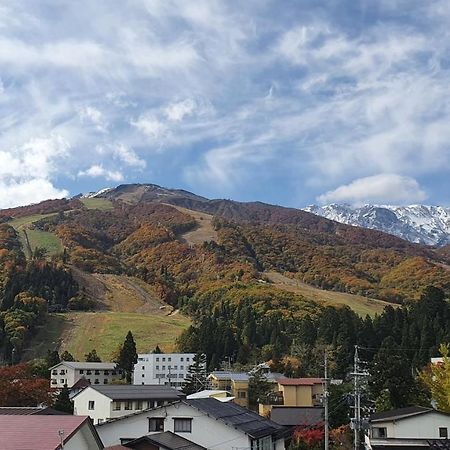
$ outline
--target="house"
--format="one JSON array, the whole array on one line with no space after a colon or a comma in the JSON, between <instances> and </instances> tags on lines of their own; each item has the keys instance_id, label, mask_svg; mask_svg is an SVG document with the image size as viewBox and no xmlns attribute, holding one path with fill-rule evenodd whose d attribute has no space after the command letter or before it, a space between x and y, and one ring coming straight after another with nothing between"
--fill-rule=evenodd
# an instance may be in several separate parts
<instances>
[{"instance_id":1,"label":"house","mask_svg":"<svg viewBox=\"0 0 450 450\"><path fill-rule=\"evenodd\" d=\"M59 450L63 448L66 450L100 450L104 448L96 430L93 426L89 417L83 416L61 415L40 415L33 414L29 415L0 415L0 446L2 450L16 450L20 449L45 450Z\"/></svg>"},{"instance_id":2,"label":"house","mask_svg":"<svg viewBox=\"0 0 450 450\"><path fill-rule=\"evenodd\" d=\"M163 432L150 435L146 435L122 445L109 447L107 450L131 449L140 450L206 450L205 448L194 443L183 437L177 435L171 432Z\"/></svg>"},{"instance_id":3,"label":"house","mask_svg":"<svg viewBox=\"0 0 450 450\"><path fill-rule=\"evenodd\" d=\"M196 393L191 394L187 396L187 399L211 398L214 398L220 401L225 402L232 401L236 398L230 396L229 392L221 390L204 390Z\"/></svg>"},{"instance_id":4,"label":"house","mask_svg":"<svg viewBox=\"0 0 450 450\"><path fill-rule=\"evenodd\" d=\"M428 448L430 441L444 440L448 439L450 426L450 414L444 413L431 408L414 406L373 414L370 419L370 430L369 434L366 438L366 444L369 449L382 449L397 448L401 446L404 448Z\"/></svg>"},{"instance_id":5,"label":"house","mask_svg":"<svg viewBox=\"0 0 450 450\"><path fill-rule=\"evenodd\" d=\"M88 386L73 397L75 415L89 415L95 424L114 418L125 416L145 409L163 405L176 401L186 396L176 389L166 386L154 385L141 386L131 385L105 385L103 386Z\"/></svg>"},{"instance_id":6,"label":"house","mask_svg":"<svg viewBox=\"0 0 450 450\"><path fill-rule=\"evenodd\" d=\"M273 406L270 415L271 420L283 426L291 428L302 427L314 427L323 426L324 422L324 408L320 407L303 407L281 406Z\"/></svg>"},{"instance_id":7,"label":"house","mask_svg":"<svg viewBox=\"0 0 450 450\"><path fill-rule=\"evenodd\" d=\"M230 392L235 398L234 402L244 407L249 407L248 391L251 374L245 372L213 371L208 377L209 386L214 390L224 390ZM264 375L269 382L273 383L275 391L277 387L277 380L285 377L281 374L268 371Z\"/></svg>"},{"instance_id":8,"label":"house","mask_svg":"<svg viewBox=\"0 0 450 450\"><path fill-rule=\"evenodd\" d=\"M55 388L63 388L65 385L70 388L81 379L84 378L91 384L102 385L121 378L122 370L118 369L116 363L80 362L63 361L49 369L51 374L50 387Z\"/></svg>"},{"instance_id":9,"label":"house","mask_svg":"<svg viewBox=\"0 0 450 450\"><path fill-rule=\"evenodd\" d=\"M134 367L133 385L149 385L162 384L181 389L187 376L189 368L196 354L191 353L151 354L138 354L138 360Z\"/></svg>"},{"instance_id":10,"label":"house","mask_svg":"<svg viewBox=\"0 0 450 450\"><path fill-rule=\"evenodd\" d=\"M284 436L285 428L267 419L232 402L223 403L213 398L181 400L172 404L158 407L128 416L116 419L96 425L98 432L105 445L110 446L119 444L123 445L140 437L168 431L186 438L200 446L217 450L244 449L277 450L284 450Z\"/></svg>"}]
</instances>

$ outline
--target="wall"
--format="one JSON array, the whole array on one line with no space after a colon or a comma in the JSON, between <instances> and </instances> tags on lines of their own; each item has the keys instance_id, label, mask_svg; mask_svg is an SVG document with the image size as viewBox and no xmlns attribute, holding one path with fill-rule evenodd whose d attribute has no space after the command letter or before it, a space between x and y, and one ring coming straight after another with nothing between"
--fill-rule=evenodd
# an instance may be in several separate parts
<instances>
[{"instance_id":1,"label":"wall","mask_svg":"<svg viewBox=\"0 0 450 450\"><path fill-rule=\"evenodd\" d=\"M97 450L101 449L93 435L89 426L86 422L64 445L64 450Z\"/></svg>"},{"instance_id":2,"label":"wall","mask_svg":"<svg viewBox=\"0 0 450 450\"><path fill-rule=\"evenodd\" d=\"M248 385L249 385L248 381L232 381L232 393L235 398L233 401L237 404L244 407L248 407L249 403L248 396ZM239 396L239 392L244 393L245 397L241 398Z\"/></svg>"},{"instance_id":3,"label":"wall","mask_svg":"<svg viewBox=\"0 0 450 450\"><path fill-rule=\"evenodd\" d=\"M284 406L313 406L312 397L312 386L308 386L300 385L296 386L288 385L280 385L280 389L283 393L284 401Z\"/></svg>"},{"instance_id":4,"label":"wall","mask_svg":"<svg viewBox=\"0 0 450 450\"><path fill-rule=\"evenodd\" d=\"M80 392L74 399L74 415L85 415L90 416L94 423L94 424L98 424L99 419L104 420L111 417L111 399L100 393L90 387L88 387ZM91 400L95 402L94 406L94 410L89 410L88 405Z\"/></svg>"}]
</instances>

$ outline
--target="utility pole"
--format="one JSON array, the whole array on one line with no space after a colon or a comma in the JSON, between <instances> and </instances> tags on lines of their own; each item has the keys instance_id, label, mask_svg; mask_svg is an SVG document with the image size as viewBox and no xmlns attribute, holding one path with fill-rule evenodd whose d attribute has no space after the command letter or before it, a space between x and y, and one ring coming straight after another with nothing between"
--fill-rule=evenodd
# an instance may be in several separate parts
<instances>
[{"instance_id":1,"label":"utility pole","mask_svg":"<svg viewBox=\"0 0 450 450\"><path fill-rule=\"evenodd\" d=\"M327 352L325 349L324 360L324 417L325 415L324 422L324 449L327 450L329 449L329 410L328 399L329 395L328 388L328 369Z\"/></svg>"}]
</instances>

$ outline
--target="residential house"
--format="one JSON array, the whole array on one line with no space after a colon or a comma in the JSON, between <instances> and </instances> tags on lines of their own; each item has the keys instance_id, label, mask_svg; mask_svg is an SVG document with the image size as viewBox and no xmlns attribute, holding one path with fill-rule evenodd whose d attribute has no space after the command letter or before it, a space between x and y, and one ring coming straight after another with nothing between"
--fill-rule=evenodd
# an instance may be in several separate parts
<instances>
[{"instance_id":1,"label":"residential house","mask_svg":"<svg viewBox=\"0 0 450 450\"><path fill-rule=\"evenodd\" d=\"M304 427L309 428L323 426L324 422L324 408L320 407L303 407L281 406L273 406L269 416L271 420L283 426L291 428Z\"/></svg>"},{"instance_id":2,"label":"residential house","mask_svg":"<svg viewBox=\"0 0 450 450\"><path fill-rule=\"evenodd\" d=\"M63 388L65 385L70 388L81 379L84 378L91 384L99 385L108 384L113 381L121 378L122 370L117 368L117 364L113 363L89 362L75 362L63 361L49 369L51 374L50 383L50 387L55 388Z\"/></svg>"},{"instance_id":3,"label":"residential house","mask_svg":"<svg viewBox=\"0 0 450 450\"><path fill-rule=\"evenodd\" d=\"M141 386L131 385L106 385L102 386L88 386L73 397L75 415L89 415L95 424L111 419L128 415L152 407L165 405L185 397L185 395L176 389L167 386L151 385Z\"/></svg>"},{"instance_id":4,"label":"residential house","mask_svg":"<svg viewBox=\"0 0 450 450\"><path fill-rule=\"evenodd\" d=\"M397 448L401 446L403 448L429 448L429 443L435 441L448 439L450 426L450 414L444 413L431 408L414 406L373 414L370 419L370 431L366 439L367 448L375 450L382 449Z\"/></svg>"},{"instance_id":5,"label":"residential house","mask_svg":"<svg viewBox=\"0 0 450 450\"><path fill-rule=\"evenodd\" d=\"M61 415L45 415L29 414L27 415L0 415L0 448L3 450L17 450L21 449L44 450L59 450L63 448L66 450L100 450L104 448L103 444L89 417L83 416Z\"/></svg>"},{"instance_id":6,"label":"residential house","mask_svg":"<svg viewBox=\"0 0 450 450\"><path fill-rule=\"evenodd\" d=\"M223 403L213 398L188 400L184 399L170 405L159 407L99 424L97 428L99 434L105 445L109 446L127 443L145 435L153 436L155 434L168 431L183 437L200 446L217 450L243 449L262 450L284 450L284 427L232 402Z\"/></svg>"},{"instance_id":7,"label":"residential house","mask_svg":"<svg viewBox=\"0 0 450 450\"><path fill-rule=\"evenodd\" d=\"M189 395L188 394L187 399L211 398L214 398L220 401L225 402L232 401L236 398L230 396L229 392L221 390L204 390Z\"/></svg>"},{"instance_id":8,"label":"residential house","mask_svg":"<svg viewBox=\"0 0 450 450\"><path fill-rule=\"evenodd\" d=\"M192 364L195 354L191 353L154 354L150 353L148 354L138 354L138 360L134 367L133 384L138 385L150 385L161 384L181 389L186 379L189 368Z\"/></svg>"},{"instance_id":9,"label":"residential house","mask_svg":"<svg viewBox=\"0 0 450 450\"><path fill-rule=\"evenodd\" d=\"M200 446L185 438L170 432L163 432L150 435L146 435L122 445L109 447L105 450L125 450L129 449L140 450L206 450L205 447Z\"/></svg>"}]
</instances>

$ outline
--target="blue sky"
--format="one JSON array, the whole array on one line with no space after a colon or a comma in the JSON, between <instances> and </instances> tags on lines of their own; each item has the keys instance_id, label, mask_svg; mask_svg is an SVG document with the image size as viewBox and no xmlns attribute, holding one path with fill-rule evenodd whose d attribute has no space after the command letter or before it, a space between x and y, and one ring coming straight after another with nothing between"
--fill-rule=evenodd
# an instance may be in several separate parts
<instances>
[{"instance_id":1,"label":"blue sky","mask_svg":"<svg viewBox=\"0 0 450 450\"><path fill-rule=\"evenodd\" d=\"M344 202L358 204L366 202L399 204L420 203L450 205L450 3L446 0L328 0L295 1L135 0L34 0L0 0L0 208L95 190L123 183L148 182L185 189L213 198L231 198L244 201L257 200L297 207L313 203Z\"/></svg>"}]
</instances>

